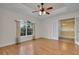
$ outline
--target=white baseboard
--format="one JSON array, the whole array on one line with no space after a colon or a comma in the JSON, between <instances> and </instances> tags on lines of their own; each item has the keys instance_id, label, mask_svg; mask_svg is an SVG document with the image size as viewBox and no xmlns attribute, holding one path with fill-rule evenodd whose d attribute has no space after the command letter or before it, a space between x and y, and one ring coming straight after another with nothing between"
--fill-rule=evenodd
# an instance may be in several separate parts
<instances>
[{"instance_id":1,"label":"white baseboard","mask_svg":"<svg viewBox=\"0 0 79 59\"><path fill-rule=\"evenodd\" d=\"M3 47L11 45L16 44L16 42L13 42L9 43L1 44L0 47Z\"/></svg>"},{"instance_id":2,"label":"white baseboard","mask_svg":"<svg viewBox=\"0 0 79 59\"><path fill-rule=\"evenodd\" d=\"M16 42L9 42L11 43L6 43L0 44L0 47L6 47L7 46L16 44ZM19 43L24 42L29 40L20 40Z\"/></svg>"},{"instance_id":3,"label":"white baseboard","mask_svg":"<svg viewBox=\"0 0 79 59\"><path fill-rule=\"evenodd\" d=\"M75 44L79 45L79 42L75 42Z\"/></svg>"}]
</instances>

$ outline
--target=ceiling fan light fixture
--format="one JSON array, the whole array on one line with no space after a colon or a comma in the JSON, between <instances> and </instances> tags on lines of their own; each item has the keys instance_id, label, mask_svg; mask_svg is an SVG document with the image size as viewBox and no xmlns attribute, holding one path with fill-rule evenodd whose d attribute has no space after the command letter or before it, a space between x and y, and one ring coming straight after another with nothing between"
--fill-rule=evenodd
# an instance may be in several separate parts
<instances>
[{"instance_id":1,"label":"ceiling fan light fixture","mask_svg":"<svg viewBox=\"0 0 79 59\"><path fill-rule=\"evenodd\" d=\"M39 11L39 15L42 15L42 13L43 12Z\"/></svg>"},{"instance_id":2,"label":"ceiling fan light fixture","mask_svg":"<svg viewBox=\"0 0 79 59\"><path fill-rule=\"evenodd\" d=\"M53 9L53 7L44 8L46 7L44 7L44 3L41 3L41 5L37 5L38 9L38 10L32 12L35 13L33 12L38 12L39 15L44 15L49 14L47 15L51 14L47 11Z\"/></svg>"},{"instance_id":3,"label":"ceiling fan light fixture","mask_svg":"<svg viewBox=\"0 0 79 59\"><path fill-rule=\"evenodd\" d=\"M45 13L47 12L43 11L43 15L47 14Z\"/></svg>"},{"instance_id":4,"label":"ceiling fan light fixture","mask_svg":"<svg viewBox=\"0 0 79 59\"><path fill-rule=\"evenodd\" d=\"M46 13L46 11L41 12L43 11L39 11L39 15L45 15Z\"/></svg>"}]
</instances>

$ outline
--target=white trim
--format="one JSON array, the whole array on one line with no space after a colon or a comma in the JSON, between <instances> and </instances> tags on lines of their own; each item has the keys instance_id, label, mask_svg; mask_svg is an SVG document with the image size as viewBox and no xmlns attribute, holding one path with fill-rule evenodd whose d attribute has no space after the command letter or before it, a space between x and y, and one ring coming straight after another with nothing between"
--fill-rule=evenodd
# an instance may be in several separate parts
<instances>
[{"instance_id":1,"label":"white trim","mask_svg":"<svg viewBox=\"0 0 79 59\"><path fill-rule=\"evenodd\" d=\"M16 42L10 42L12 43L7 43L0 45L0 47L3 47L11 45L16 44Z\"/></svg>"},{"instance_id":2,"label":"white trim","mask_svg":"<svg viewBox=\"0 0 79 59\"><path fill-rule=\"evenodd\" d=\"M79 45L79 42L75 41L75 44Z\"/></svg>"},{"instance_id":3,"label":"white trim","mask_svg":"<svg viewBox=\"0 0 79 59\"><path fill-rule=\"evenodd\" d=\"M9 43L5 43L0 45L0 47L6 47L7 46L16 44L16 42L11 42ZM19 44L20 43L31 40L33 39L31 39L27 40L19 40ZM27 38L26 37L26 39L27 39Z\"/></svg>"},{"instance_id":4,"label":"white trim","mask_svg":"<svg viewBox=\"0 0 79 59\"><path fill-rule=\"evenodd\" d=\"M75 27L75 44L77 44L77 39L76 41L77 37L76 39L77 36L76 33L77 35L76 31L77 33L76 24L76 16L74 20L75 20L75 25L74 23Z\"/></svg>"}]
</instances>

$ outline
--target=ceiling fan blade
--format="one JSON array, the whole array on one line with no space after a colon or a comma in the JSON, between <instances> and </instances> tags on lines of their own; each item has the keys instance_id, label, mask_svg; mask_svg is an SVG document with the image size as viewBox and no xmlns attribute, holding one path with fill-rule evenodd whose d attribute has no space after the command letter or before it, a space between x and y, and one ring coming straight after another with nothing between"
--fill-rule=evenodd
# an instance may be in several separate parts
<instances>
[{"instance_id":1,"label":"ceiling fan blade","mask_svg":"<svg viewBox=\"0 0 79 59\"><path fill-rule=\"evenodd\" d=\"M46 12L46 14L51 14L48 12Z\"/></svg>"},{"instance_id":2,"label":"ceiling fan blade","mask_svg":"<svg viewBox=\"0 0 79 59\"><path fill-rule=\"evenodd\" d=\"M32 13L37 12L39 11L32 11Z\"/></svg>"},{"instance_id":3,"label":"ceiling fan blade","mask_svg":"<svg viewBox=\"0 0 79 59\"><path fill-rule=\"evenodd\" d=\"M38 8L40 8L40 5L37 5Z\"/></svg>"},{"instance_id":4,"label":"ceiling fan blade","mask_svg":"<svg viewBox=\"0 0 79 59\"><path fill-rule=\"evenodd\" d=\"M53 9L53 7L49 7L49 8L46 9L48 10Z\"/></svg>"}]
</instances>

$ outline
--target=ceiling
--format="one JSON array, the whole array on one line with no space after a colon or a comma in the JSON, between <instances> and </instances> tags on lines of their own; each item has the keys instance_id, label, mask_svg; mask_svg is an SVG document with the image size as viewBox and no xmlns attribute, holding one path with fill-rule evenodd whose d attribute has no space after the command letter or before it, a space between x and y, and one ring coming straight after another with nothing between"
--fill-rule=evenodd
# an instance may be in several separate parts
<instances>
[{"instance_id":1,"label":"ceiling","mask_svg":"<svg viewBox=\"0 0 79 59\"><path fill-rule=\"evenodd\" d=\"M64 6L64 3L44 3L44 7L46 8L52 6L53 8L53 10L55 10ZM24 3L22 4L31 8L33 10L37 9L37 5L40 5L40 3L26 3L28 4Z\"/></svg>"},{"instance_id":2,"label":"ceiling","mask_svg":"<svg viewBox=\"0 0 79 59\"><path fill-rule=\"evenodd\" d=\"M5 8L16 12L24 14L24 15L38 19L47 19L47 18L55 16L63 13L67 13L77 11L79 11L79 4L77 3L46 3L45 2L44 7L46 7L52 6L54 8L48 12L50 12L50 15L47 15L39 16L38 13L33 13L31 12L37 9L37 5L40 5L40 3L0 3L0 8Z\"/></svg>"}]
</instances>

